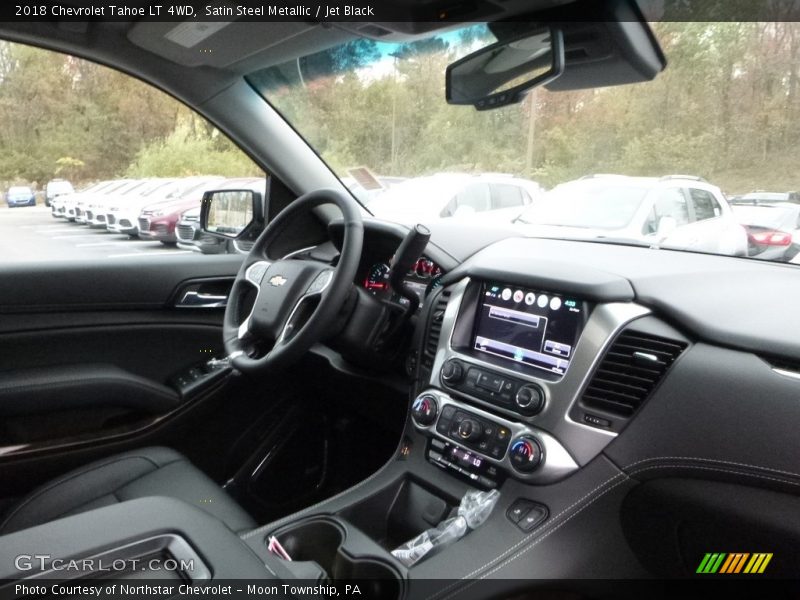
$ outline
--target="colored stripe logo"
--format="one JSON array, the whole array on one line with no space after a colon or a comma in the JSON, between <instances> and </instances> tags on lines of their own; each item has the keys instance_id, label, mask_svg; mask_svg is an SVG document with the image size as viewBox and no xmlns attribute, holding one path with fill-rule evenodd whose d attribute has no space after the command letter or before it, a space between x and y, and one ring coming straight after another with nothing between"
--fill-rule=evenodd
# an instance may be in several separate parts
<instances>
[{"instance_id":1,"label":"colored stripe logo","mask_svg":"<svg viewBox=\"0 0 800 600\"><path fill-rule=\"evenodd\" d=\"M702 574L762 574L773 557L773 553L706 553L695 573Z\"/></svg>"}]
</instances>

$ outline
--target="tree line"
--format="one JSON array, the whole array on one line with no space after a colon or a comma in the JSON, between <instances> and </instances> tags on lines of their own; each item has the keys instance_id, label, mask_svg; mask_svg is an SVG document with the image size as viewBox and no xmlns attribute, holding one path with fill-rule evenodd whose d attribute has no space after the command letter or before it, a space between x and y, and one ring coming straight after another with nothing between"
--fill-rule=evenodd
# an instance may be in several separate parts
<instances>
[{"instance_id":1,"label":"tree line","mask_svg":"<svg viewBox=\"0 0 800 600\"><path fill-rule=\"evenodd\" d=\"M36 183L40 187L52 178L61 177L78 183L125 176L180 176L207 173L233 176L254 174L259 171L250 160L207 122L170 96L132 77L97 64L70 56L15 43L0 42L0 144L4 150L0 157L0 180L9 183Z\"/></svg>"},{"instance_id":2,"label":"tree line","mask_svg":"<svg viewBox=\"0 0 800 600\"><path fill-rule=\"evenodd\" d=\"M363 70L387 54L380 46L358 42L340 70L298 86L271 85L273 102L292 120L297 120L313 145L338 169L364 164L381 174L412 176L446 170L509 172L551 185L592 173L618 173L636 175L690 174L704 177L732 194L757 189L800 189L797 170L800 153L800 23L674 23L654 23L654 30L668 59L668 67L654 81L622 86L563 92L534 91L522 104L485 112L444 103L444 68L462 53L466 42L482 41L480 30L467 29L458 40L445 36L401 47L392 53L396 64L381 77L364 76Z\"/></svg>"},{"instance_id":3,"label":"tree line","mask_svg":"<svg viewBox=\"0 0 800 600\"><path fill-rule=\"evenodd\" d=\"M797 174L800 140L800 23L654 23L655 31L670 64L652 83L554 93L539 89L520 104L484 113L444 102L444 68L470 47L490 41L485 30L474 27L419 42L388 47L365 39L304 58L301 84L275 67L253 75L250 79L340 174L350 167L367 165L377 174L411 177L440 171L509 172L551 185L591 173L620 173L634 175L690 174L702 176L732 194L757 189L784 190L800 188ZM180 176L205 173L231 176L257 174L257 167L212 126L171 97L131 77L84 60L13 43L0 43L0 172L0 181L43 183L56 176L82 182L121 176Z\"/></svg>"}]
</instances>

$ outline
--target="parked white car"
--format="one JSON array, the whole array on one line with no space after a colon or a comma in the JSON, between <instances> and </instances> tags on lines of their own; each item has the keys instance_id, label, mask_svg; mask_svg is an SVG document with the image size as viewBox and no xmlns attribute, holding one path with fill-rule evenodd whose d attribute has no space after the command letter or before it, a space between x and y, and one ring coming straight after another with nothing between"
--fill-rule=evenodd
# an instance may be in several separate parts
<instances>
[{"instance_id":1,"label":"parked white car","mask_svg":"<svg viewBox=\"0 0 800 600\"><path fill-rule=\"evenodd\" d=\"M504 174L487 174L475 175L459 173L445 173L416 178L396 184L370 201L368 208L375 216L403 223L428 222L444 218L477 219L483 222L507 223L519 215L542 195L543 189L537 182Z\"/></svg>"},{"instance_id":2,"label":"parked white car","mask_svg":"<svg viewBox=\"0 0 800 600\"><path fill-rule=\"evenodd\" d=\"M84 222L83 210L85 206L101 195L117 190L135 180L125 179L118 179L99 183L86 190L65 196L58 200L63 208L63 216L71 221Z\"/></svg>"},{"instance_id":3,"label":"parked white car","mask_svg":"<svg viewBox=\"0 0 800 600\"><path fill-rule=\"evenodd\" d=\"M44 194L45 206L50 207L54 199L58 197L74 193L74 188L70 181L62 179L54 179L45 184Z\"/></svg>"},{"instance_id":4,"label":"parked white car","mask_svg":"<svg viewBox=\"0 0 800 600\"><path fill-rule=\"evenodd\" d=\"M131 236L137 235L139 230L139 216L144 208L158 203L177 199L210 182L221 178L213 176L199 176L179 179L159 180L159 184L155 184L135 197L123 199L119 203L106 203L106 227L108 231L119 233L125 233Z\"/></svg>"},{"instance_id":5,"label":"parked white car","mask_svg":"<svg viewBox=\"0 0 800 600\"><path fill-rule=\"evenodd\" d=\"M81 194L94 193L99 191L106 187L111 185L112 181L101 181L76 192L58 196L52 199L50 204L51 214L54 218L67 218L67 204L71 204L74 208L75 197Z\"/></svg>"},{"instance_id":6,"label":"parked white car","mask_svg":"<svg viewBox=\"0 0 800 600\"><path fill-rule=\"evenodd\" d=\"M607 239L617 241L628 241L666 248L698 251L746 257L748 244L746 231L738 222L720 189L698 178L688 176L632 177L617 175L596 175L561 184L545 194L543 201L520 216L515 222L525 227L525 232L533 236L578 239Z\"/></svg>"},{"instance_id":7,"label":"parked white car","mask_svg":"<svg viewBox=\"0 0 800 600\"><path fill-rule=\"evenodd\" d=\"M138 180L132 180L126 185L108 191L104 191L99 194L93 195L89 201L84 204L82 218L83 222L93 228L100 228L104 229L106 224L106 211L109 203L113 203L118 202L123 199L131 199L136 197L145 192L148 188L153 186L157 180L149 179L140 179Z\"/></svg>"}]
</instances>

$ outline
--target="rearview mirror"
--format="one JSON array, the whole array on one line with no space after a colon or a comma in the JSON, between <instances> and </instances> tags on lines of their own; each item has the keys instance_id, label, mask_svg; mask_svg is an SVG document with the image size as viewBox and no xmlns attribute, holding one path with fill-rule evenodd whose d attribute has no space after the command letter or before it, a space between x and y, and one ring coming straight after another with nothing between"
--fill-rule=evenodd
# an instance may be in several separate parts
<instances>
[{"instance_id":1,"label":"rearview mirror","mask_svg":"<svg viewBox=\"0 0 800 600\"><path fill-rule=\"evenodd\" d=\"M261 194L250 190L221 190L206 192L203 197L201 211L201 226L203 231L220 237L235 239L241 237L244 231L259 220L262 212L261 205Z\"/></svg>"},{"instance_id":2,"label":"rearview mirror","mask_svg":"<svg viewBox=\"0 0 800 600\"><path fill-rule=\"evenodd\" d=\"M532 32L485 47L448 66L446 72L446 98L448 103L459 105L472 105L478 110L486 110L520 102L532 88L550 83L564 72L564 44L562 31L549 26Z\"/></svg>"}]
</instances>

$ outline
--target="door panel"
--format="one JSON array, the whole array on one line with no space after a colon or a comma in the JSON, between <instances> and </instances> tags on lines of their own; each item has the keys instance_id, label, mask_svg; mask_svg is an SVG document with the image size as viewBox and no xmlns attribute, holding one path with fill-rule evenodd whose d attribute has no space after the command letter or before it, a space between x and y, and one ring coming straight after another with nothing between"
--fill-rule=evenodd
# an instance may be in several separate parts
<instances>
[{"instance_id":1,"label":"door panel","mask_svg":"<svg viewBox=\"0 0 800 600\"><path fill-rule=\"evenodd\" d=\"M91 310L160 309L166 307L181 282L190 279L229 276L235 276L243 257L236 255L165 254L137 260L46 262L6 264L0 267L0 288L5 291L0 297L0 313L58 312L72 310Z\"/></svg>"},{"instance_id":2,"label":"door panel","mask_svg":"<svg viewBox=\"0 0 800 600\"><path fill-rule=\"evenodd\" d=\"M29 450L79 441L105 443L102 438L142 426L143 421L179 410L192 399L185 399L172 384L174 376L223 353L221 331L222 307L175 307L177 296L194 282L213 282L215 294L226 295L225 282L231 282L241 264L241 255L198 256L168 255L135 261L6 265L0 268L0 288L7 291L0 298L0 386L11 391L0 398L5 403L4 418L0 430L0 446L6 456L13 445Z\"/></svg>"}]
</instances>

